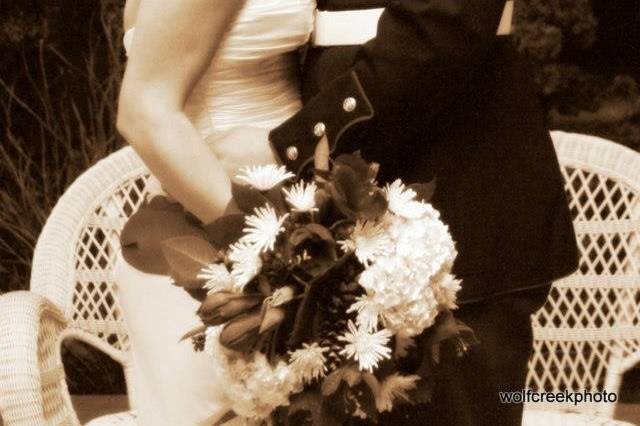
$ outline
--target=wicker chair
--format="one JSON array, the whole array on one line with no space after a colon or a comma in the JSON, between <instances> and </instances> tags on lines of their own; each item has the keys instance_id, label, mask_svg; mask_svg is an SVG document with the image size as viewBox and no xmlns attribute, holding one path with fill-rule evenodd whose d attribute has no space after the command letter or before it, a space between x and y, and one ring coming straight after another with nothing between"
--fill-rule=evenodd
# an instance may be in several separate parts
<instances>
[{"instance_id":1,"label":"wicker chair","mask_svg":"<svg viewBox=\"0 0 640 426\"><path fill-rule=\"evenodd\" d=\"M60 354L60 345L65 338L76 338L95 346L123 365L126 378L130 375L127 358L128 342L127 334L114 292L113 269L116 254L119 249L119 234L127 218L139 207L148 190L148 173L141 161L131 148L127 147L102 160L78 178L60 199L46 223L35 249L29 292L19 291L0 296L0 410L6 425L76 425L80 424L71 404ZM101 424L132 424L131 416L121 415Z\"/></svg>"},{"instance_id":2,"label":"wicker chair","mask_svg":"<svg viewBox=\"0 0 640 426\"><path fill-rule=\"evenodd\" d=\"M7 426L21 425L79 425L68 394L59 346L65 338L77 338L101 349L123 365L127 379L131 373L127 358L128 343L127 335L113 290L112 269L119 246L118 235L126 219L137 209L149 190L149 175L140 160L130 148L124 148L101 161L81 176L62 197L49 218L39 239L34 256L30 291L13 292L0 296L0 412ZM559 152L577 220L576 226L585 252L580 274L556 284L548 305L534 319L536 342L529 383L540 389L561 388L565 382L578 389L602 386L607 372L606 389L619 389L621 372L637 362L640 333L631 329L638 324L638 273L640 253L637 237L640 212L640 157L629 150L596 138L554 132L553 136ZM543 410L550 407L527 407L525 422L532 424L621 424L596 415L611 415L611 410L597 410L596 414L560 414ZM577 352L586 367L569 371L566 381L558 382L559 371L572 366L570 356L589 343L597 355L586 357ZM91 425L135 425L135 416L122 413L92 421ZM603 231L619 233L626 239L607 239L602 247L598 237L589 244L582 235L592 235ZM622 204L627 214L612 213L599 219L586 212L585 202L599 213L605 204L612 212L618 212ZM613 250L617 273L611 272L603 246ZM594 307L587 307L580 290L589 294ZM592 182L591 175L604 179L600 185ZM601 259L602 267L595 266L592 256ZM607 301L600 303L593 295L601 295ZM595 193L595 187L601 188L602 194ZM574 314L579 320L568 320ZM582 317L589 325L582 326Z\"/></svg>"},{"instance_id":3,"label":"wicker chair","mask_svg":"<svg viewBox=\"0 0 640 426\"><path fill-rule=\"evenodd\" d=\"M561 163L581 256L578 272L554 283L546 305L532 317L534 337L534 352L529 364L527 388L540 391L596 391L619 392L623 373L640 363L640 155L626 148L596 137L559 132L553 132L554 143ZM544 424L553 419L559 409L571 412L583 413L586 424L594 424L596 418L612 418L616 404L592 402L575 405L571 403L527 404L524 424Z\"/></svg>"}]
</instances>

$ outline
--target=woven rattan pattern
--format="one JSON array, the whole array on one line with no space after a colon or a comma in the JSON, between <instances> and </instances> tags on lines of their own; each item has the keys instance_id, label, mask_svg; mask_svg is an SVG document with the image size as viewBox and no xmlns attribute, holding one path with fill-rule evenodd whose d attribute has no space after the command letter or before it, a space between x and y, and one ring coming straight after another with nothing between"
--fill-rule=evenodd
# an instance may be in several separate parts
<instances>
[{"instance_id":1,"label":"woven rattan pattern","mask_svg":"<svg viewBox=\"0 0 640 426\"><path fill-rule=\"evenodd\" d=\"M582 135L554 132L554 142L560 159L581 257L578 272L555 283L545 306L533 316L534 353L530 362L527 388L543 391L597 391L602 390L617 391L624 371L640 360L640 156L626 148L598 138ZM582 404L578 406L568 403L566 409L612 415L614 404ZM557 409L561 404L555 403L553 408Z\"/></svg>"}]
</instances>

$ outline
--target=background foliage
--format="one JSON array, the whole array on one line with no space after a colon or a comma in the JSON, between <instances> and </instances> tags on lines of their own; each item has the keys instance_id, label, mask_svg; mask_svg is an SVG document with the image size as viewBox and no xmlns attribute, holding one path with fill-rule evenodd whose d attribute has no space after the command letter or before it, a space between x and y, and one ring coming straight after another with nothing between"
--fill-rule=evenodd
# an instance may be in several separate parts
<instances>
[{"instance_id":1,"label":"background foliage","mask_svg":"<svg viewBox=\"0 0 640 426\"><path fill-rule=\"evenodd\" d=\"M0 248L0 292L27 288L32 251L40 231L57 199L77 176L121 144L115 132L115 105L124 62L121 43L121 2L112 0L78 2L22 0L18 2L0 2L0 129ZM63 351L71 391L75 393L94 392L98 393L125 392L123 374L108 357L78 342L66 341Z\"/></svg>"},{"instance_id":2,"label":"background foliage","mask_svg":"<svg viewBox=\"0 0 640 426\"><path fill-rule=\"evenodd\" d=\"M124 62L121 41L122 0L97 0L81 2L58 0L22 0L18 2L0 2L0 183L0 292L27 288L33 245L52 207L70 183L93 163L122 144L115 131L115 105ZM635 0L517 0L514 42L532 61L546 102L551 127L600 135L636 149L640 148L640 11ZM76 392L120 392L124 390L122 374L109 360L78 343L71 342L64 346L71 389Z\"/></svg>"},{"instance_id":3,"label":"background foliage","mask_svg":"<svg viewBox=\"0 0 640 426\"><path fill-rule=\"evenodd\" d=\"M515 41L520 51L527 55L535 64L537 77L547 103L550 124L552 128L598 135L640 150L640 88L637 81L640 76L640 8L635 0L618 0L614 2L603 0L516 0L516 21Z\"/></svg>"}]
</instances>

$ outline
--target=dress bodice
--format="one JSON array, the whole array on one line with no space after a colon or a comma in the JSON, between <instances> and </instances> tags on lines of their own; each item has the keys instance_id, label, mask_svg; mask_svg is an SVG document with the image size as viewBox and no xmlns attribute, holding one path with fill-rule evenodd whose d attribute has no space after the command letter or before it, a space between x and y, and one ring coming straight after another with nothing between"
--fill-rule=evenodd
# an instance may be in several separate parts
<instances>
[{"instance_id":1,"label":"dress bodice","mask_svg":"<svg viewBox=\"0 0 640 426\"><path fill-rule=\"evenodd\" d=\"M315 0L248 0L208 68L194 88L188 99L186 106L187 114L203 137L222 130L244 125L273 128L298 111L301 105L298 74L298 48L305 44L312 30L315 5ZM129 48L135 33L132 28L125 36L125 47Z\"/></svg>"}]
</instances>

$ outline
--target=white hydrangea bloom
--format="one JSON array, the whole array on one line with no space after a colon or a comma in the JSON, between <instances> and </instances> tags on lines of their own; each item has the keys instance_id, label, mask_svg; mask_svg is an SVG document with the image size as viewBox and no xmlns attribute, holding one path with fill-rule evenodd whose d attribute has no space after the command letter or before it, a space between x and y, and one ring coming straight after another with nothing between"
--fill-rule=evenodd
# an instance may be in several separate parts
<instances>
[{"instance_id":1,"label":"white hydrangea bloom","mask_svg":"<svg viewBox=\"0 0 640 426\"><path fill-rule=\"evenodd\" d=\"M356 326L351 320L347 323L348 329L343 335L338 337L339 340L346 343L340 353L358 362L360 370L371 372L378 367L380 361L390 358L392 350L387 346L392 335L391 331L385 329L372 333L361 327Z\"/></svg>"},{"instance_id":2,"label":"white hydrangea bloom","mask_svg":"<svg viewBox=\"0 0 640 426\"><path fill-rule=\"evenodd\" d=\"M255 214L247 217L245 220L247 226L242 230L246 234L240 239L251 244L259 251L262 252L269 250L273 250L275 245L276 239L280 232L284 231L283 223L287 219L288 214L278 217L274 208L269 205L255 209Z\"/></svg>"},{"instance_id":3,"label":"white hydrangea bloom","mask_svg":"<svg viewBox=\"0 0 640 426\"><path fill-rule=\"evenodd\" d=\"M263 353L257 352L249 359L239 356L231 351L224 350L223 346L218 344L213 354L217 377L221 390L230 404L230 408L239 416L247 420L247 424L261 424L270 417L272 412L280 406L288 406L290 395L302 391L303 383L290 365L283 361L279 361L272 365ZM219 333L215 338L219 338Z\"/></svg>"},{"instance_id":4,"label":"white hydrangea bloom","mask_svg":"<svg viewBox=\"0 0 640 426\"><path fill-rule=\"evenodd\" d=\"M315 182L308 184L302 181L295 184L289 189L283 188L283 193L284 191L286 201L291 205L294 211L305 212L317 211L318 209L315 202L315 197L317 189Z\"/></svg>"},{"instance_id":5,"label":"white hydrangea bloom","mask_svg":"<svg viewBox=\"0 0 640 426\"><path fill-rule=\"evenodd\" d=\"M237 179L246 183L260 191L267 191L282 182L296 176L292 172L287 171L285 166L279 166L272 164L267 165L257 166L246 166L240 169L240 174L236 176Z\"/></svg>"},{"instance_id":6,"label":"white hydrangea bloom","mask_svg":"<svg viewBox=\"0 0 640 426\"><path fill-rule=\"evenodd\" d=\"M440 220L438 212L429 205L425 203L420 218L410 218L392 213L385 214L378 222L379 232L385 234L387 239L385 255L375 257L374 261L369 263L359 277L359 283L365 290L369 306L376 306L382 323L394 333L404 332L411 336L417 335L433 324L442 306L451 307L455 305L455 295L459 288L459 281L452 281L443 274L449 273L457 252L447 226ZM413 195L399 183L394 183L390 188L395 188L401 201L411 201ZM358 320L359 326L368 322L364 317Z\"/></svg>"}]
</instances>

